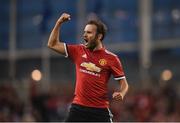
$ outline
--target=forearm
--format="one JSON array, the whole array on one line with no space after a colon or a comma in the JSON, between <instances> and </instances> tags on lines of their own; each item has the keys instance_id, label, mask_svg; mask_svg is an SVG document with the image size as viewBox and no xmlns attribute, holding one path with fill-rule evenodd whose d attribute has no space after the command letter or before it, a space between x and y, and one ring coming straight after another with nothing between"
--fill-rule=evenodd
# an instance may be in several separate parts
<instances>
[{"instance_id":1,"label":"forearm","mask_svg":"<svg viewBox=\"0 0 180 123\"><path fill-rule=\"evenodd\" d=\"M49 37L48 44L47 44L49 48L50 48L59 53L65 55L67 55L65 50L65 46L64 43L59 40L60 36L59 32L60 30L61 24L69 20L70 20L70 15L66 13L63 13L57 21Z\"/></svg>"},{"instance_id":2,"label":"forearm","mask_svg":"<svg viewBox=\"0 0 180 123\"><path fill-rule=\"evenodd\" d=\"M127 81L125 77L124 79L120 80L120 91L123 96L125 96L127 92L129 87Z\"/></svg>"},{"instance_id":3,"label":"forearm","mask_svg":"<svg viewBox=\"0 0 180 123\"><path fill-rule=\"evenodd\" d=\"M118 91L114 92L112 96L114 97L112 98L118 101L122 101L128 90L128 84L126 78L119 80L120 85L120 89L119 87Z\"/></svg>"}]
</instances>

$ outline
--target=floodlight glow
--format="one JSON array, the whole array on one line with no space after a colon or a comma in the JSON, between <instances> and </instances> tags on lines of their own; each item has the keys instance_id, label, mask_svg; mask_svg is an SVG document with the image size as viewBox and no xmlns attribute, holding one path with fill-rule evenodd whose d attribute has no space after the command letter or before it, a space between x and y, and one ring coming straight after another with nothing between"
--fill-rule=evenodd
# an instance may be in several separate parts
<instances>
[{"instance_id":1,"label":"floodlight glow","mask_svg":"<svg viewBox=\"0 0 180 123\"><path fill-rule=\"evenodd\" d=\"M41 71L40 71L36 69L32 71L31 75L32 79L36 81L40 81L42 79L42 75Z\"/></svg>"},{"instance_id":2,"label":"floodlight glow","mask_svg":"<svg viewBox=\"0 0 180 123\"><path fill-rule=\"evenodd\" d=\"M164 70L161 75L162 80L167 81L171 79L173 75L172 71L170 70Z\"/></svg>"}]
</instances>

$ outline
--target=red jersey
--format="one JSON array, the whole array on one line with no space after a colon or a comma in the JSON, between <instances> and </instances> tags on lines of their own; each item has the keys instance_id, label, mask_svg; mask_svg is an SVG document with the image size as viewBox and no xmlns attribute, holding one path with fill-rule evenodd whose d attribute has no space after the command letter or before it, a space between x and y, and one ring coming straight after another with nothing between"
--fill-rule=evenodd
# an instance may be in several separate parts
<instances>
[{"instance_id":1,"label":"red jersey","mask_svg":"<svg viewBox=\"0 0 180 123\"><path fill-rule=\"evenodd\" d=\"M98 49L100 50L91 51L88 49L83 45L65 45L66 56L72 59L76 66L76 79L75 96L73 100L73 103L85 106L92 107L101 108L105 108L109 107L108 94L108 90L107 83L112 73L115 79L115 80L119 80L125 78L121 63L117 56L114 54L108 51L104 48Z\"/></svg>"}]
</instances>

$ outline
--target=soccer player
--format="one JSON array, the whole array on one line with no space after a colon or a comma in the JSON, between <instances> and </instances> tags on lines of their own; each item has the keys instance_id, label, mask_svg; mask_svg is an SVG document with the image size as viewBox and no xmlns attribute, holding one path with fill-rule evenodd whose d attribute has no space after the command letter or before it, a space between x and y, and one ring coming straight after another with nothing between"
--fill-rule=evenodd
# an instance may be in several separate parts
<instances>
[{"instance_id":1,"label":"soccer player","mask_svg":"<svg viewBox=\"0 0 180 123\"><path fill-rule=\"evenodd\" d=\"M104 38L106 31L106 27L101 21L95 20L88 21L85 27L83 36L84 40L84 44L76 44L72 45L64 43L60 39L59 30L62 24L70 19L70 15L64 12L57 21L50 35L48 43L48 47L65 56L70 58L76 67L76 84L73 102L72 102L71 106L70 111L66 120L68 122L78 121L82 121L89 122L87 121L106 122L112 122L112 115L109 109L108 93L107 84L111 74L115 77L113 78L118 81L120 85L118 92L114 92L112 96L114 100L122 101L128 89L128 84L125 77L121 63L117 56L104 48L102 41Z\"/></svg>"}]
</instances>

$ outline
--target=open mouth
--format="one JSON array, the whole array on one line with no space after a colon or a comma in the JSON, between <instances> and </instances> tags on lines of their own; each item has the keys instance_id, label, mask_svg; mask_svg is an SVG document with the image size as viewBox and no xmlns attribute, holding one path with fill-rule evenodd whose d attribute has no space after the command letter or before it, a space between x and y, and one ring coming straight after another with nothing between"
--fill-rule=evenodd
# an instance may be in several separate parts
<instances>
[{"instance_id":1,"label":"open mouth","mask_svg":"<svg viewBox=\"0 0 180 123\"><path fill-rule=\"evenodd\" d=\"M87 39L84 39L84 45L87 46L88 44L88 43Z\"/></svg>"}]
</instances>

